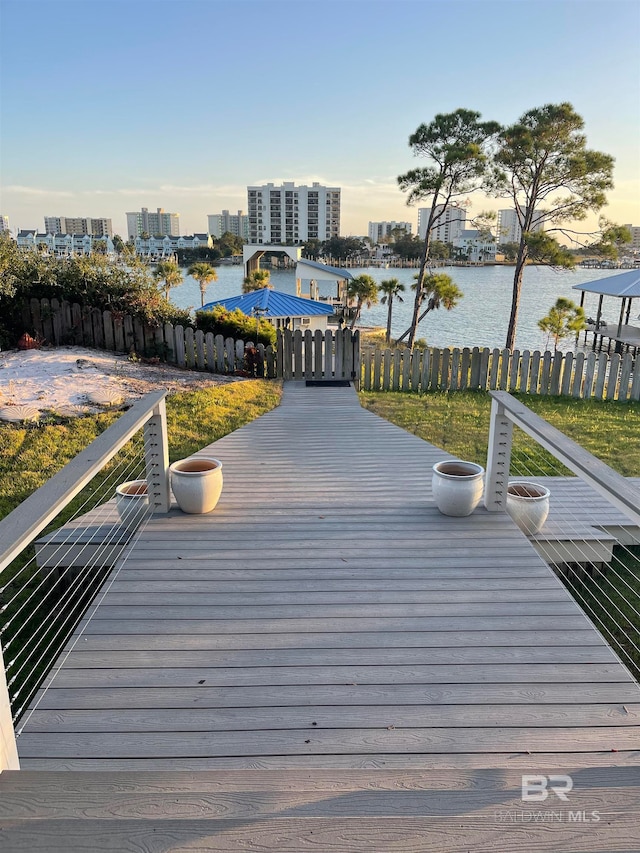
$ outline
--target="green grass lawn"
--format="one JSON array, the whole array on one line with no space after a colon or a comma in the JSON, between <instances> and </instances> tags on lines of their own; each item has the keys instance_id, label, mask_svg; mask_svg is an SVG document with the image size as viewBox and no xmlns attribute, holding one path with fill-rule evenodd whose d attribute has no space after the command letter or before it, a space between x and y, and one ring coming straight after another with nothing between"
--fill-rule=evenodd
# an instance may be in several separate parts
<instances>
[{"instance_id":1,"label":"green grass lawn","mask_svg":"<svg viewBox=\"0 0 640 853\"><path fill-rule=\"evenodd\" d=\"M488 441L491 399L487 392L431 392L424 394L362 392L359 396L364 407L395 424L458 457L485 465ZM517 398L537 414L624 476L640 476L640 403L621 403L606 401L543 397L515 394ZM558 463L539 450L535 442L516 429L514 433L514 462L529 450L530 464L538 466L540 475L558 473Z\"/></svg>"}]
</instances>

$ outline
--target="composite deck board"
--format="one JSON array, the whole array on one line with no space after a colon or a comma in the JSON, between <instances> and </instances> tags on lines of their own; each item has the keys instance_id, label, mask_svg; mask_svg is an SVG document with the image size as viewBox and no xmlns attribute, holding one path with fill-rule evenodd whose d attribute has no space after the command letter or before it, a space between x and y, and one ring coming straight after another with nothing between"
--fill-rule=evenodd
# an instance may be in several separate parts
<instances>
[{"instance_id":1,"label":"composite deck board","mask_svg":"<svg viewBox=\"0 0 640 853\"><path fill-rule=\"evenodd\" d=\"M152 518L128 546L21 721L18 742L23 768L45 770L222 770L250 768L344 771L357 768L511 767L526 771L535 756L548 767L581 766L634 763L640 759L640 689L580 608L507 515L478 509L466 520L440 516L431 496L431 466L450 455L360 408L353 389L317 389L290 382L280 407L203 450L222 460L225 483L219 507L207 516L186 516L174 508L168 516Z\"/></svg>"},{"instance_id":2,"label":"composite deck board","mask_svg":"<svg viewBox=\"0 0 640 853\"><path fill-rule=\"evenodd\" d=\"M137 853L161 853L199 850L290 851L412 851L526 851L584 853L607 850L636 851L640 845L640 794L634 783L635 768L595 766L586 770L565 755L563 770L579 783L571 793L574 813L599 816L597 821L569 819L549 823L499 820L496 813L519 813L521 768L475 770L461 767L427 774L413 769L354 770L346 766L339 771L316 769L312 774L302 769L186 772L38 773L4 773L1 778L0 823L4 847L11 853L68 853L74 851ZM430 759L436 768L443 757L434 754ZM350 756L336 756L336 760L351 760Z\"/></svg>"}]
</instances>

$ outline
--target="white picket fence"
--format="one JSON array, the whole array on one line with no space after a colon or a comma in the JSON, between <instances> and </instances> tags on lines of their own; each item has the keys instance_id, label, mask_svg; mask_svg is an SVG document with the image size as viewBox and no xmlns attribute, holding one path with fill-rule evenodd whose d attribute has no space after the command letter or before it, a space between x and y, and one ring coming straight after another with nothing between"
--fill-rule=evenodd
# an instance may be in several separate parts
<instances>
[{"instance_id":1,"label":"white picket fence","mask_svg":"<svg viewBox=\"0 0 640 853\"><path fill-rule=\"evenodd\" d=\"M422 392L434 390L490 390L517 391L541 395L560 395L583 399L616 400L640 400L640 367L634 371L634 360L631 354L583 353L519 350L476 348L435 348L415 351L365 348L362 354L362 389L368 391L389 391Z\"/></svg>"}]
</instances>

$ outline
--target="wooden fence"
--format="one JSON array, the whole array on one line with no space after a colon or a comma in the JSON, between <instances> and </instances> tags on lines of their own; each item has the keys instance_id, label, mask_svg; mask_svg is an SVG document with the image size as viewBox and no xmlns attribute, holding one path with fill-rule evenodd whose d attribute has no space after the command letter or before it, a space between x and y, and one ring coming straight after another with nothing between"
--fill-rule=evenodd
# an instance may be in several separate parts
<instances>
[{"instance_id":1,"label":"wooden fence","mask_svg":"<svg viewBox=\"0 0 640 853\"><path fill-rule=\"evenodd\" d=\"M169 323L156 327L147 326L136 318L107 310L94 309L54 299L31 299L23 316L24 324L47 342L56 346L77 345L124 353L132 352L149 357L157 356L162 360L182 367L221 373L234 373L245 369L245 342ZM260 357L258 374L270 378L299 379L345 379L357 381L359 376L359 333L346 330L325 331L278 330L276 348L257 346Z\"/></svg>"},{"instance_id":2,"label":"wooden fence","mask_svg":"<svg viewBox=\"0 0 640 853\"><path fill-rule=\"evenodd\" d=\"M432 390L491 390L518 391L541 395L560 395L583 399L640 400L640 366L634 371L634 360L631 354L583 353L538 351L478 348L409 350L385 350L366 348L362 356L362 390L421 392Z\"/></svg>"},{"instance_id":3,"label":"wooden fence","mask_svg":"<svg viewBox=\"0 0 640 853\"><path fill-rule=\"evenodd\" d=\"M519 391L543 395L560 395L583 399L640 400L640 366L634 372L634 360L631 354L541 352L483 348L406 350L364 348L361 354L359 333L345 329L325 332L278 330L276 348L258 346L263 367L258 372L268 378L352 380L364 390L418 392L433 390L492 390ZM154 329L129 316L49 299L32 299L25 309L24 325L55 345L73 344L125 353L133 351L141 355L158 357L181 367L221 373L233 373L245 369L244 342L167 323Z\"/></svg>"}]
</instances>

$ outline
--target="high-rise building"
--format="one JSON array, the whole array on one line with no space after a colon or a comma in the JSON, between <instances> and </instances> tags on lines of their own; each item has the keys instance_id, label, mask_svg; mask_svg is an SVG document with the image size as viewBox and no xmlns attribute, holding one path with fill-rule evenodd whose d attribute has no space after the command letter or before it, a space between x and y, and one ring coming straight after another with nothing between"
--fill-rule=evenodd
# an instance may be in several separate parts
<instances>
[{"instance_id":1,"label":"high-rise building","mask_svg":"<svg viewBox=\"0 0 640 853\"><path fill-rule=\"evenodd\" d=\"M58 217L44 216L44 222L45 226L44 230L46 234L58 235L59 234L67 234L79 236L89 235L99 237L113 237L112 221L110 218Z\"/></svg>"},{"instance_id":2,"label":"high-rise building","mask_svg":"<svg viewBox=\"0 0 640 853\"><path fill-rule=\"evenodd\" d=\"M630 244L626 244L622 249L630 250L634 252L640 250L640 226L633 226L630 224L623 226L628 229L631 234L632 240Z\"/></svg>"},{"instance_id":3,"label":"high-rise building","mask_svg":"<svg viewBox=\"0 0 640 853\"><path fill-rule=\"evenodd\" d=\"M444 205L437 205L435 211L436 215L441 214L437 220L437 223L432 232L432 240L436 240L444 243L452 243L460 236L466 225L466 210L463 208L448 206L442 215ZM431 211L431 208L418 208L418 236L424 240L426 236L426 231Z\"/></svg>"},{"instance_id":4,"label":"high-rise building","mask_svg":"<svg viewBox=\"0 0 640 853\"><path fill-rule=\"evenodd\" d=\"M517 214L515 209L503 209L498 211L497 216L497 243L519 243L522 233ZM534 220L531 230L535 232L543 230L545 211L538 211L534 216ZM521 207L521 214L525 210Z\"/></svg>"},{"instance_id":5,"label":"high-rise building","mask_svg":"<svg viewBox=\"0 0 640 853\"><path fill-rule=\"evenodd\" d=\"M155 237L160 236L180 236L179 219L179 213L166 213L163 208L158 208L156 212L149 212L147 208L142 208L140 212L131 212L126 214L127 220L127 232L128 238L134 238L145 233Z\"/></svg>"},{"instance_id":6,"label":"high-rise building","mask_svg":"<svg viewBox=\"0 0 640 853\"><path fill-rule=\"evenodd\" d=\"M224 210L219 214L208 215L208 233L215 237L219 237L228 232L248 242L249 238L249 217L240 210L235 214L230 214L228 210Z\"/></svg>"},{"instance_id":7,"label":"high-rise building","mask_svg":"<svg viewBox=\"0 0 640 853\"><path fill-rule=\"evenodd\" d=\"M0 233L9 231L9 217L5 215L0 215Z\"/></svg>"},{"instance_id":8,"label":"high-rise building","mask_svg":"<svg viewBox=\"0 0 640 853\"><path fill-rule=\"evenodd\" d=\"M337 187L325 187L316 182L309 186L297 186L292 182L285 182L281 187L271 184L248 187L249 242L256 244L300 244L312 239L324 241L340 234L340 212L341 190Z\"/></svg>"},{"instance_id":9,"label":"high-rise building","mask_svg":"<svg viewBox=\"0 0 640 853\"><path fill-rule=\"evenodd\" d=\"M392 221L370 222L368 226L368 237L372 244L376 244L382 241L387 241L393 237L392 233L397 229L403 231L409 236L412 232L412 225L410 222Z\"/></svg>"}]
</instances>

